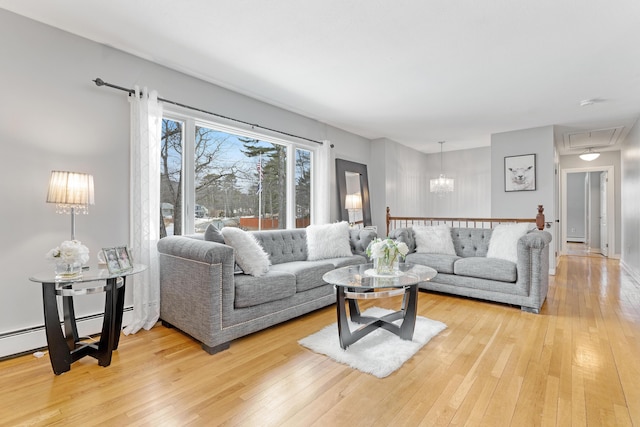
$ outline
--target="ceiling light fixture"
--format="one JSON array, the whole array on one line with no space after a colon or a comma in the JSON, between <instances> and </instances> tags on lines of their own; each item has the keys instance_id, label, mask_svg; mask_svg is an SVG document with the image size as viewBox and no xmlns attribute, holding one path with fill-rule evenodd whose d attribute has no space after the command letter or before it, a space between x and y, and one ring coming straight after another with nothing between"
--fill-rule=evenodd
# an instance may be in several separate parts
<instances>
[{"instance_id":1,"label":"ceiling light fixture","mask_svg":"<svg viewBox=\"0 0 640 427\"><path fill-rule=\"evenodd\" d=\"M442 198L446 193L450 193L454 191L454 179L450 178L446 178L443 172L442 163L442 155L443 145L446 141L440 141L439 143L441 148L440 153L440 174L438 178L430 180L430 192L435 193Z\"/></svg>"},{"instance_id":2,"label":"ceiling light fixture","mask_svg":"<svg viewBox=\"0 0 640 427\"><path fill-rule=\"evenodd\" d=\"M596 159L600 156L600 152L594 152L592 148L588 148L587 151L579 155L580 159L584 160L585 161L592 161Z\"/></svg>"}]
</instances>

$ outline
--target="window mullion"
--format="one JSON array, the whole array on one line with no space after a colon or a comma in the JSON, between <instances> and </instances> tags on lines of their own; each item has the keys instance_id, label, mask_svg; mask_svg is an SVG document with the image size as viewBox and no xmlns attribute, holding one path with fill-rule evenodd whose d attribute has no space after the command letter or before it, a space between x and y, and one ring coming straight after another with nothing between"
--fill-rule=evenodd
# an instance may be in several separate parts
<instances>
[{"instance_id":1,"label":"window mullion","mask_svg":"<svg viewBox=\"0 0 640 427\"><path fill-rule=\"evenodd\" d=\"M191 234L195 232L195 142L195 121L192 117L185 121L183 157L183 171L182 186L184 206L183 210L184 226L185 234Z\"/></svg>"}]
</instances>

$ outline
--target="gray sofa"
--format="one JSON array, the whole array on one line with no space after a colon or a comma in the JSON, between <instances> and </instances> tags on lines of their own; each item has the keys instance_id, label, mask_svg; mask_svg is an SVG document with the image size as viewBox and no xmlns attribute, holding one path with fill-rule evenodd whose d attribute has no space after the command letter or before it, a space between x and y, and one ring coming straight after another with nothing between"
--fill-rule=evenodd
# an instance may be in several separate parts
<instances>
[{"instance_id":1,"label":"gray sofa","mask_svg":"<svg viewBox=\"0 0 640 427\"><path fill-rule=\"evenodd\" d=\"M322 276L327 272L338 267L366 263L367 259L364 251L376 233L370 230L350 230L352 256L311 261L307 261L306 229L258 231L252 233L269 256L272 265L264 276L256 277L235 271L234 249L224 244L203 240L202 236L171 236L161 239L158 244L160 271L160 292L161 296L160 317L165 326L176 327L202 343L202 348L211 354L228 348L232 340L260 330L334 303L336 299L333 287L322 280Z\"/></svg>"},{"instance_id":2,"label":"gray sofa","mask_svg":"<svg viewBox=\"0 0 640 427\"><path fill-rule=\"evenodd\" d=\"M549 273L549 245L552 235L546 231L530 231L519 239L517 245L517 263L502 259L486 257L492 232L492 229L476 228L454 228L450 230L456 255L417 253L413 228L400 228L390 231L389 237L406 243L410 247L405 261L429 266L437 270L437 276L430 281L421 283L419 287L423 289L521 306L522 310L538 314L547 296Z\"/></svg>"}]
</instances>

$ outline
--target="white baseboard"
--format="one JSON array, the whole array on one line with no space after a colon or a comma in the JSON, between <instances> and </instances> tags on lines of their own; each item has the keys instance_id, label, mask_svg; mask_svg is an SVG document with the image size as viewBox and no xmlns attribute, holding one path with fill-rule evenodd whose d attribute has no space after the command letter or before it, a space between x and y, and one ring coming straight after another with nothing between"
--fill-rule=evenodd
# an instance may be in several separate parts
<instances>
[{"instance_id":1,"label":"white baseboard","mask_svg":"<svg viewBox=\"0 0 640 427\"><path fill-rule=\"evenodd\" d=\"M5 333L0 336L0 359L23 354L40 349L46 348L47 344L44 324L33 328ZM78 334L82 337L98 334L102 331L103 313L87 316L77 319L77 324ZM124 308L123 319L123 327L129 323L132 319L133 315L132 307Z\"/></svg>"}]
</instances>

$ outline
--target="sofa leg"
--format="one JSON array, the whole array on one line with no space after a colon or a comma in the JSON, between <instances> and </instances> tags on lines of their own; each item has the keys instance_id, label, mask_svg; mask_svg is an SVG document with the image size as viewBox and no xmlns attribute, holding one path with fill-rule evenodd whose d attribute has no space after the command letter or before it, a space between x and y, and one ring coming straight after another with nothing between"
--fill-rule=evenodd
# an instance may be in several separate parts
<instances>
[{"instance_id":1,"label":"sofa leg","mask_svg":"<svg viewBox=\"0 0 640 427\"><path fill-rule=\"evenodd\" d=\"M539 314L540 310L535 308L529 307L521 306L521 310L525 312L527 312L535 314Z\"/></svg>"},{"instance_id":2,"label":"sofa leg","mask_svg":"<svg viewBox=\"0 0 640 427\"><path fill-rule=\"evenodd\" d=\"M161 322L162 326L173 329L174 327L173 325L161 319Z\"/></svg>"},{"instance_id":3,"label":"sofa leg","mask_svg":"<svg viewBox=\"0 0 640 427\"><path fill-rule=\"evenodd\" d=\"M229 348L230 346L230 342L228 342L215 346L209 346L203 343L202 345L202 349L206 351L208 354L212 355L225 350Z\"/></svg>"}]
</instances>

